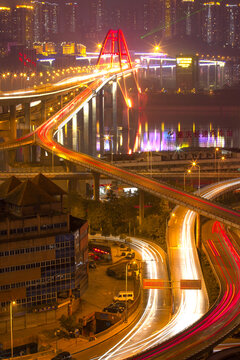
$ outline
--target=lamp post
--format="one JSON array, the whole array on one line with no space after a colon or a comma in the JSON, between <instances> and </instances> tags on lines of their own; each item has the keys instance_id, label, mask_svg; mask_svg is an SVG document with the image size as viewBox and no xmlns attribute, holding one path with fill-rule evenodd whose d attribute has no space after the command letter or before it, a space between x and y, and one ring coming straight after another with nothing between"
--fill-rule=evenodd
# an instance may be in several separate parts
<instances>
[{"instance_id":1,"label":"lamp post","mask_svg":"<svg viewBox=\"0 0 240 360\"><path fill-rule=\"evenodd\" d=\"M220 161L224 161L225 159L225 158L223 155L218 161L218 169L217 180L219 183L220 169Z\"/></svg>"},{"instance_id":2,"label":"lamp post","mask_svg":"<svg viewBox=\"0 0 240 360\"><path fill-rule=\"evenodd\" d=\"M185 191L186 179L185 177L187 177L185 176L191 173L191 169L188 169L187 172L184 172L184 191Z\"/></svg>"},{"instance_id":3,"label":"lamp post","mask_svg":"<svg viewBox=\"0 0 240 360\"><path fill-rule=\"evenodd\" d=\"M54 172L54 151L56 147L54 145L52 148L52 172Z\"/></svg>"},{"instance_id":4,"label":"lamp post","mask_svg":"<svg viewBox=\"0 0 240 360\"><path fill-rule=\"evenodd\" d=\"M150 177L152 177L152 151L149 149L147 153L148 155L148 171L150 171Z\"/></svg>"},{"instance_id":5,"label":"lamp post","mask_svg":"<svg viewBox=\"0 0 240 360\"><path fill-rule=\"evenodd\" d=\"M111 160L112 165L113 163L113 141L110 135L106 135L104 138L104 139L109 141L110 146Z\"/></svg>"},{"instance_id":6,"label":"lamp post","mask_svg":"<svg viewBox=\"0 0 240 360\"><path fill-rule=\"evenodd\" d=\"M13 358L13 305L17 304L16 303L15 301L10 301L10 325L11 341L11 358Z\"/></svg>"},{"instance_id":7,"label":"lamp post","mask_svg":"<svg viewBox=\"0 0 240 360\"><path fill-rule=\"evenodd\" d=\"M217 153L219 150L218 146L216 149L215 147L215 174L217 171Z\"/></svg>"},{"instance_id":8,"label":"lamp post","mask_svg":"<svg viewBox=\"0 0 240 360\"><path fill-rule=\"evenodd\" d=\"M195 162L197 161L193 161L192 164L193 167L197 167L198 169L198 194L200 197L200 166Z\"/></svg>"},{"instance_id":9,"label":"lamp post","mask_svg":"<svg viewBox=\"0 0 240 360\"><path fill-rule=\"evenodd\" d=\"M126 276L125 281L126 281L125 284L126 300L126 317L125 321L127 324L128 320L128 299L127 295L128 287L128 268L129 262L127 262L126 265L126 269L125 269L126 271L125 278Z\"/></svg>"}]
</instances>

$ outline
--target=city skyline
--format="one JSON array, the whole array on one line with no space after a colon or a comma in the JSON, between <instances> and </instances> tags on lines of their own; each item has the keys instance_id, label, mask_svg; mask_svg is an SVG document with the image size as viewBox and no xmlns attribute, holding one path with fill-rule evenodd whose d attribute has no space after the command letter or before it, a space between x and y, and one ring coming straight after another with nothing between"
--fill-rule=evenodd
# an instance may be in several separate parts
<instances>
[{"instance_id":1,"label":"city skyline","mask_svg":"<svg viewBox=\"0 0 240 360\"><path fill-rule=\"evenodd\" d=\"M1 8L0 15L0 43L8 41L22 43L30 48L34 43L52 41L56 43L64 41L72 41L83 43L92 51L98 42L102 42L106 32L111 28L116 29L121 28L127 36L130 49L149 49L156 44L162 45L163 49L178 51L179 46L197 52L206 46L206 51L224 52L229 51L234 55L239 53L240 45L239 1L204 1L200 2L189 0L185 1L161 0L149 0L131 1L131 4L126 0L120 2L116 1L91 0L87 2L79 0L73 2L54 0L43 2L36 0L28 0L22 1L18 0L6 1L2 0L0 4Z\"/></svg>"}]
</instances>

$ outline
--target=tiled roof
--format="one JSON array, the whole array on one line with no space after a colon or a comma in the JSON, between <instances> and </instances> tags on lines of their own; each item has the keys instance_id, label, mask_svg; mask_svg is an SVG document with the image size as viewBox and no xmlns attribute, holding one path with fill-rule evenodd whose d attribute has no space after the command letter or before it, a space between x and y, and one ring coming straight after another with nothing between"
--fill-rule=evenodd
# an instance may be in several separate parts
<instances>
[{"instance_id":1,"label":"tiled roof","mask_svg":"<svg viewBox=\"0 0 240 360\"><path fill-rule=\"evenodd\" d=\"M21 181L14 176L12 176L9 178L0 185L0 198L4 198L13 190L19 185L21 184Z\"/></svg>"},{"instance_id":2,"label":"tiled roof","mask_svg":"<svg viewBox=\"0 0 240 360\"><path fill-rule=\"evenodd\" d=\"M55 199L52 197L45 191L40 187L35 184L32 181L28 180L19 185L6 196L5 201L8 203L13 204L19 206L27 206L55 202Z\"/></svg>"},{"instance_id":3,"label":"tiled roof","mask_svg":"<svg viewBox=\"0 0 240 360\"><path fill-rule=\"evenodd\" d=\"M39 175L35 176L32 180L33 183L37 185L45 191L51 196L62 195L66 194L67 193L52 181L40 173Z\"/></svg>"}]
</instances>

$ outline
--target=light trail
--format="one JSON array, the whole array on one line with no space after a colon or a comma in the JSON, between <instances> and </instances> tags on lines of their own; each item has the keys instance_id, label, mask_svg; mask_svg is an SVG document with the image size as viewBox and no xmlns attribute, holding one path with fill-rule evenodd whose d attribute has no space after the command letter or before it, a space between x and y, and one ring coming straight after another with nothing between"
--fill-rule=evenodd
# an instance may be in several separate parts
<instances>
[{"instance_id":1,"label":"light trail","mask_svg":"<svg viewBox=\"0 0 240 360\"><path fill-rule=\"evenodd\" d=\"M220 205L210 202L206 200L170 187L169 186L119 168L108 163L103 162L84 154L75 153L71 150L65 148L53 140L53 136L56 126L59 126L67 117L69 120L74 112L79 111L79 107L81 106L91 98L92 92L101 87L111 79L105 77L95 81L86 89L73 100L69 102L66 106L42 125L33 133L23 138L17 140L18 146L21 146L21 141L25 141L35 134L37 143L41 146L49 151L54 151L57 155L75 163L77 163L91 169L105 174L109 174L113 177L138 187L142 188L147 191L161 197L169 192L169 198L176 202L177 197L184 198L184 203L188 206L195 207L200 212L202 208L207 210L208 216L217 217L222 217L223 221L230 217L233 224L239 224L239 213L231 209L224 208ZM190 340L189 351L195 351L194 345L197 346L199 340L193 337L198 333L199 329L204 330L211 330L211 325L218 325L218 319L223 311L219 306L208 314L207 323L204 317L196 323L195 327L191 327L187 330L173 338L172 340L151 350L146 354L140 355L135 358L140 359L144 359L159 356L164 353L164 359L167 359L165 351L173 352L175 357L177 352L181 351L178 346L183 347L183 342ZM225 296L220 303L227 301L227 304L231 304L232 299L235 299L235 289L232 285L227 287L232 291L227 291ZM178 317L186 303L186 297L183 293L180 300L180 304L185 304L177 310ZM150 339L149 346L154 346L160 341L154 337ZM187 313L184 312L183 323L187 327L185 319ZM179 327L179 322L175 317L171 322L175 321ZM184 351L188 351L184 343ZM218 317L214 317L216 312ZM222 327L219 331L223 332ZM233 321L232 317L229 321ZM178 332L182 330L178 328ZM210 338L206 337L207 341Z\"/></svg>"}]
</instances>

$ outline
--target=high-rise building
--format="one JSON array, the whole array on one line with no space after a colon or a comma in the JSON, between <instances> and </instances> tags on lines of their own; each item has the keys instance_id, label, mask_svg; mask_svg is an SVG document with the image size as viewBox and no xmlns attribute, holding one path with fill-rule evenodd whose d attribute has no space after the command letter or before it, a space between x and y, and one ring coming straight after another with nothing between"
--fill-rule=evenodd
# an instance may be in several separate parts
<instances>
[{"instance_id":1,"label":"high-rise building","mask_svg":"<svg viewBox=\"0 0 240 360\"><path fill-rule=\"evenodd\" d=\"M1 43L12 40L11 39L11 35L12 31L11 26L11 8L6 6L0 6L0 41Z\"/></svg>"},{"instance_id":2,"label":"high-rise building","mask_svg":"<svg viewBox=\"0 0 240 360\"><path fill-rule=\"evenodd\" d=\"M176 22L177 31L177 35L183 37L189 37L193 36L194 37L200 37L200 15L199 6L199 2L195 0L180 0L180 1L177 7L177 18L181 20Z\"/></svg>"},{"instance_id":3,"label":"high-rise building","mask_svg":"<svg viewBox=\"0 0 240 360\"><path fill-rule=\"evenodd\" d=\"M12 39L16 42L25 46L29 48L32 46L33 42L33 33L34 13L34 9L33 5L26 5L24 4L20 1L18 1L14 9L13 10L12 18L13 24L13 35Z\"/></svg>"},{"instance_id":4,"label":"high-rise building","mask_svg":"<svg viewBox=\"0 0 240 360\"><path fill-rule=\"evenodd\" d=\"M163 34L167 31L165 25L165 16L164 7L165 5L166 6L166 0L164 5L164 0L144 0L143 5L143 29L145 33L149 33L153 43L155 42L159 42L159 41L163 36Z\"/></svg>"},{"instance_id":5,"label":"high-rise building","mask_svg":"<svg viewBox=\"0 0 240 360\"><path fill-rule=\"evenodd\" d=\"M224 34L225 36L223 45L227 47L238 48L240 47L240 3L235 1L235 2L228 1L230 2L226 4L224 4Z\"/></svg>"},{"instance_id":6,"label":"high-rise building","mask_svg":"<svg viewBox=\"0 0 240 360\"><path fill-rule=\"evenodd\" d=\"M207 1L203 4L202 17L202 22L201 26L202 36L202 40L209 44L211 46L221 46L222 44L223 33L222 28L223 30L222 16L221 7L221 3L216 1Z\"/></svg>"},{"instance_id":7,"label":"high-rise building","mask_svg":"<svg viewBox=\"0 0 240 360\"><path fill-rule=\"evenodd\" d=\"M43 2L35 0L31 2L34 7L34 42L40 42L49 41L53 40L53 37L57 35L58 31L59 24L58 9L58 4L54 2Z\"/></svg>"}]
</instances>

